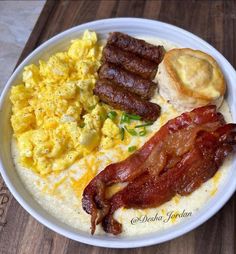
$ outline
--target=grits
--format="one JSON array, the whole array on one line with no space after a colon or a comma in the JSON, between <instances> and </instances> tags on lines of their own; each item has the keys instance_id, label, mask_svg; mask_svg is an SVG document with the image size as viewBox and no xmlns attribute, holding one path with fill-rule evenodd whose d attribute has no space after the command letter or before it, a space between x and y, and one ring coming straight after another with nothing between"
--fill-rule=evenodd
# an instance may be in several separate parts
<instances>
[{"instance_id":1,"label":"grits","mask_svg":"<svg viewBox=\"0 0 236 254\"><path fill-rule=\"evenodd\" d=\"M135 146L140 147L164 124L171 119L181 114L156 93L152 101L158 103L162 109L162 114L155 123L147 128L148 134L143 137L129 137L108 150L101 146L96 150L77 161L71 166L67 170L55 172L43 176L23 167L19 163L19 151L16 145L16 141L13 136L12 143L12 154L15 164L17 172L28 190L39 204L47 211L61 221L81 231L90 232L90 215L86 214L82 208L81 201L83 190L90 180L110 163L119 161L124 159L130 155L127 149L128 146ZM176 196L170 201L156 208L148 209L126 209L122 208L116 211L115 216L118 221L122 223L123 227L122 236L129 236L149 233L167 228L186 219L193 214L199 209L216 193L219 186L224 181L230 166L231 160L229 157L213 178L206 182L198 189L188 196L184 197ZM223 114L227 122L232 121L228 106L225 100L220 110ZM162 44L167 50L178 46L163 41L144 38L154 44ZM117 191L122 186L118 185L109 190L113 193ZM96 234L105 234L99 225L96 230Z\"/></svg>"}]
</instances>

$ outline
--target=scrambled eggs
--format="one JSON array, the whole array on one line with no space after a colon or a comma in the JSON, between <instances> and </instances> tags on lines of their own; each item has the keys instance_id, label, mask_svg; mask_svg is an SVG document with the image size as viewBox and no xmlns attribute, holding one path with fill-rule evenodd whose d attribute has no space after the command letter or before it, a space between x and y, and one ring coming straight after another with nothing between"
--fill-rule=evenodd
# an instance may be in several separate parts
<instances>
[{"instance_id":1,"label":"scrambled eggs","mask_svg":"<svg viewBox=\"0 0 236 254\"><path fill-rule=\"evenodd\" d=\"M42 175L57 171L65 170L75 162L75 160L83 158L100 145L105 149L113 146L116 139L119 139L119 129L116 123L106 117L109 109L109 107L98 102L98 98L93 95L93 90L97 76L97 70L100 65L100 60L102 51L102 47L98 42L96 32L85 31L82 38L73 40L71 45L67 51L54 54L47 61L39 60L39 66L32 64L24 68L22 84L12 87L10 99L13 103L11 121L15 138L17 139L20 156L20 164Z\"/></svg>"}]
</instances>

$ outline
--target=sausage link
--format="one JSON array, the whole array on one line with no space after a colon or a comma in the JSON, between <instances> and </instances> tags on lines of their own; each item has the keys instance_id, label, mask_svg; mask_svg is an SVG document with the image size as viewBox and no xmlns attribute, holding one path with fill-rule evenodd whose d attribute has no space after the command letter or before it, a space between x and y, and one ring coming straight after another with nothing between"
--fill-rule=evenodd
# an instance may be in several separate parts
<instances>
[{"instance_id":1,"label":"sausage link","mask_svg":"<svg viewBox=\"0 0 236 254\"><path fill-rule=\"evenodd\" d=\"M145 79L153 80L156 74L157 70L157 64L148 60L139 57L132 53L125 51L124 51L117 47L110 45L106 45L106 46L103 50L103 62L108 62L121 66L127 70L136 74L139 75Z\"/></svg>"},{"instance_id":2,"label":"sausage link","mask_svg":"<svg viewBox=\"0 0 236 254\"><path fill-rule=\"evenodd\" d=\"M125 89L121 87L116 85L110 81L105 79L101 79L97 81L94 91L94 94L98 96L102 101L117 109L123 110L124 111L128 113L139 115L143 120L148 121L155 121L158 117L160 114L160 106L156 104L142 99L138 96L133 93L128 91Z\"/></svg>"},{"instance_id":3,"label":"sausage link","mask_svg":"<svg viewBox=\"0 0 236 254\"><path fill-rule=\"evenodd\" d=\"M141 96L144 99L150 99L153 95L154 91L157 86L155 83L149 80L143 78L139 76L127 71L116 65L109 63L105 63L100 67L99 72L99 77L102 79L108 79L115 83L116 83L130 91L136 94Z\"/></svg>"},{"instance_id":4,"label":"sausage link","mask_svg":"<svg viewBox=\"0 0 236 254\"><path fill-rule=\"evenodd\" d=\"M126 34L125 34L118 32L113 32L112 34L111 32L107 42L108 44L113 45L122 49L126 51L131 52L151 61L153 61L158 64L161 62L164 56L165 52L165 50L163 46L157 46L150 44L143 40L137 39Z\"/></svg>"}]
</instances>

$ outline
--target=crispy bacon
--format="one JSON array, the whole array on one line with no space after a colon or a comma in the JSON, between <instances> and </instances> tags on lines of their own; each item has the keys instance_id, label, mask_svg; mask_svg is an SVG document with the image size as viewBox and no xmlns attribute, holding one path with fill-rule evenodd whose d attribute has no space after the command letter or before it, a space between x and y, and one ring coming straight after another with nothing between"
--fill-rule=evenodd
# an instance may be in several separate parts
<instances>
[{"instance_id":1,"label":"crispy bacon","mask_svg":"<svg viewBox=\"0 0 236 254\"><path fill-rule=\"evenodd\" d=\"M140 208L155 207L171 199L175 194L186 195L192 192L213 175L222 163L224 159L232 150L235 144L236 128L234 124L226 125L222 115L216 112L215 106L205 106L184 114L168 122L146 143L139 150L123 161L108 166L93 179L84 190L82 203L85 211L91 215L91 234L95 232L96 225L101 222L105 231L114 234L119 234L122 230L122 226L113 217L114 212L120 207L133 208ZM115 194L109 199L106 198L106 190L108 186L119 182L127 182L127 186Z\"/></svg>"}]
</instances>

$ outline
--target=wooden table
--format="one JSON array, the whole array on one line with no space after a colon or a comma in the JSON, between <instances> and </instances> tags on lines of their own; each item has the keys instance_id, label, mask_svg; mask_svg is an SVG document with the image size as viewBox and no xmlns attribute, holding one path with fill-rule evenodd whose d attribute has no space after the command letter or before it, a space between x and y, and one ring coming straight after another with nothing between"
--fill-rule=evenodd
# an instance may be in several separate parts
<instances>
[{"instance_id":1,"label":"wooden table","mask_svg":"<svg viewBox=\"0 0 236 254\"><path fill-rule=\"evenodd\" d=\"M219 0L213 1L198 1L152 0L148 1L122 0L118 1L112 0L79 0L77 1L48 1L45 6L31 35L20 57L19 62L26 57L29 53L43 42L56 34L76 25L93 20L112 17L142 17L159 20L179 26L192 32L206 40L222 53L231 63L236 68L236 53L235 49L236 41L236 1ZM115 254L130 253L134 254L141 253L166 253L196 254L209 253L216 254L220 253L231 254L235 253L236 229L236 196L232 197L229 201L215 216L193 231L183 236L171 241L161 244L149 247L126 250L119 250L94 247L73 241L57 234L40 224L34 219L19 205L6 188L0 177L0 254L13 254L17 253L26 254L59 254L66 253L71 254L78 253L104 253Z\"/></svg>"}]
</instances>

